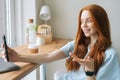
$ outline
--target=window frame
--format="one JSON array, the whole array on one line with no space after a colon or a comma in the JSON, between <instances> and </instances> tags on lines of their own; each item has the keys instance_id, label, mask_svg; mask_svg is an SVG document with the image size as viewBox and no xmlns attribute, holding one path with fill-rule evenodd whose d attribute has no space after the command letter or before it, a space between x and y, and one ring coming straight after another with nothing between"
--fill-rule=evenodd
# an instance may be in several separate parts
<instances>
[{"instance_id":1,"label":"window frame","mask_svg":"<svg viewBox=\"0 0 120 80\"><path fill-rule=\"evenodd\" d=\"M15 26L14 21L15 23L14 12L14 0L5 0L5 6L6 12L5 10L6 15L5 20L6 24L6 28L5 31L6 29L5 33L6 31L7 42L9 46L14 46L16 42L15 37L14 33L15 35Z\"/></svg>"}]
</instances>

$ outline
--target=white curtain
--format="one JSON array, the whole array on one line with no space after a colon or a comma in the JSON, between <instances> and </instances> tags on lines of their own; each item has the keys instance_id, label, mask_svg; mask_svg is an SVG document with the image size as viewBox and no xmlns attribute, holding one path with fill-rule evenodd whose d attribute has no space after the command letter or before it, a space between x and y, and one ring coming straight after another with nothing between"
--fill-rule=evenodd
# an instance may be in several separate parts
<instances>
[{"instance_id":1,"label":"white curtain","mask_svg":"<svg viewBox=\"0 0 120 80\"><path fill-rule=\"evenodd\" d=\"M6 19L5 16L6 15L5 12L5 0L0 0L0 45L2 42L2 38L1 37L3 33L7 33L5 31L5 26L6 28L5 23L6 22L5 19Z\"/></svg>"}]
</instances>

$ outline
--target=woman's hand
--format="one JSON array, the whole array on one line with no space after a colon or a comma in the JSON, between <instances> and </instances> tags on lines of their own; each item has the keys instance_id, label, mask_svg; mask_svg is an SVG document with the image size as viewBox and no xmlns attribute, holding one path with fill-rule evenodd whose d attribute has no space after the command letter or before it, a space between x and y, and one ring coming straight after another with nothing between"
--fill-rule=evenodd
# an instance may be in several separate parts
<instances>
[{"instance_id":1,"label":"woman's hand","mask_svg":"<svg viewBox=\"0 0 120 80\"><path fill-rule=\"evenodd\" d=\"M9 60L10 62L14 62L19 61L19 54L13 49L9 47L7 47ZM4 51L2 58L3 57L5 61L7 61L5 55L6 55ZM4 48L4 45L1 46Z\"/></svg>"},{"instance_id":2,"label":"woman's hand","mask_svg":"<svg viewBox=\"0 0 120 80\"><path fill-rule=\"evenodd\" d=\"M77 57L74 53L71 52L70 55L73 59L73 61L77 62L84 67L85 71L92 71L93 73L94 69L94 59L89 57L85 58L86 59L81 59Z\"/></svg>"}]
</instances>

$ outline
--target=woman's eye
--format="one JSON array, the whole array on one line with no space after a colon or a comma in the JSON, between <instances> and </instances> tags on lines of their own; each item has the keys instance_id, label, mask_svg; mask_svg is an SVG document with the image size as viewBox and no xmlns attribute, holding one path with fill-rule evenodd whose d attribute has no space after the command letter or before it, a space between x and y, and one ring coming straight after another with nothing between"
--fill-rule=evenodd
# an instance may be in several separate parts
<instances>
[{"instance_id":1,"label":"woman's eye","mask_svg":"<svg viewBox=\"0 0 120 80\"><path fill-rule=\"evenodd\" d=\"M93 21L91 19L86 19L88 20L85 22L90 23Z\"/></svg>"},{"instance_id":2,"label":"woman's eye","mask_svg":"<svg viewBox=\"0 0 120 80\"><path fill-rule=\"evenodd\" d=\"M92 19L87 18L87 19L79 21L81 22L81 24L84 23L92 23Z\"/></svg>"}]
</instances>

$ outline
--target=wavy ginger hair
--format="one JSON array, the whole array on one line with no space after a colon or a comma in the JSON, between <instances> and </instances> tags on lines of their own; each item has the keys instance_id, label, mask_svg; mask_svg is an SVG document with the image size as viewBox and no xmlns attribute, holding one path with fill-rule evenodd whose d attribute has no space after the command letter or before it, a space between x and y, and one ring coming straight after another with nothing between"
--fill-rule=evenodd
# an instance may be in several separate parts
<instances>
[{"instance_id":1,"label":"wavy ginger hair","mask_svg":"<svg viewBox=\"0 0 120 80\"><path fill-rule=\"evenodd\" d=\"M88 10L90 13L92 17L93 21L95 25L95 27L97 31L98 37L96 42L88 54L88 56L89 56L94 59L94 63L95 73L96 75L100 67L103 63L105 55L104 54L105 50L109 47L110 47L112 43L111 42L110 27L110 26L107 14L105 10L101 7L95 4L91 4L93 5L89 5L81 9L78 19L78 29L75 41L74 52L74 54L80 58L81 59L82 59L86 56L87 52L88 46L90 43L90 38L85 36L81 28L81 15L84 10ZM66 62L66 67L68 71L72 71L73 70L75 71L79 69L80 68L80 64L71 60L73 59L71 57L67 59Z\"/></svg>"}]
</instances>

